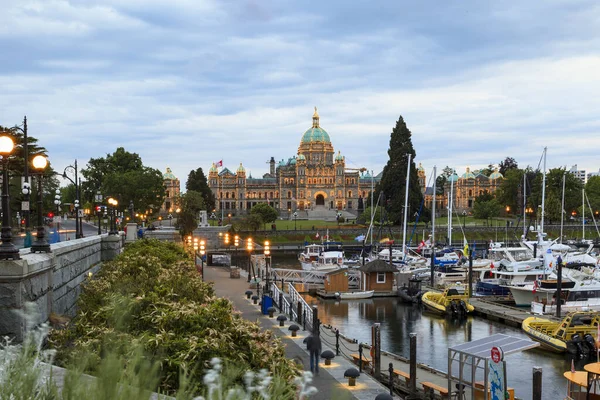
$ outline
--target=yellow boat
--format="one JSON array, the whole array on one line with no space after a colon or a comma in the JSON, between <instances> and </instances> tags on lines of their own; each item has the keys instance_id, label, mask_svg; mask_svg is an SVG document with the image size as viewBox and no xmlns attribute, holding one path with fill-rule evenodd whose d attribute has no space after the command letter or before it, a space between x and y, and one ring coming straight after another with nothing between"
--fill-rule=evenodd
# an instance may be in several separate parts
<instances>
[{"instance_id":1,"label":"yellow boat","mask_svg":"<svg viewBox=\"0 0 600 400\"><path fill-rule=\"evenodd\" d=\"M474 311L474 307L469 302L468 292L464 294L460 294L455 287L450 287L445 289L442 293L430 291L423 294L421 300L425 310L442 315L463 316Z\"/></svg>"},{"instance_id":2,"label":"yellow boat","mask_svg":"<svg viewBox=\"0 0 600 400\"><path fill-rule=\"evenodd\" d=\"M598 327L600 324L600 312L578 311L569 313L560 321L554 321L538 317L530 317L525 319L522 323L522 329L530 338L541 343L541 347L554 352L563 353L567 351L570 353L585 357L590 354L594 354L597 337Z\"/></svg>"}]
</instances>

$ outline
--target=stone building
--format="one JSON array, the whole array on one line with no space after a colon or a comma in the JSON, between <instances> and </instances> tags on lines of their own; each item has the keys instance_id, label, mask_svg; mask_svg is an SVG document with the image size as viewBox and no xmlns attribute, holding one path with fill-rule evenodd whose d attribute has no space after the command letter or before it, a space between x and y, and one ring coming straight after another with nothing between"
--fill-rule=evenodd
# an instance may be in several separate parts
<instances>
[{"instance_id":1,"label":"stone building","mask_svg":"<svg viewBox=\"0 0 600 400\"><path fill-rule=\"evenodd\" d=\"M269 173L264 174L261 179L248 176L241 162L235 172L225 167L219 170L214 163L209 171L208 183L216 199L217 210L223 209L226 214L244 214L258 203L265 202L281 212L279 214L290 216L296 211L298 218L311 218L310 214L321 213L325 217L331 214L335 215L339 212L346 218L351 218L363 209L363 201L370 193L372 184L379 182L380 176L373 177L363 168L358 169L346 167L345 158L340 152L336 154L327 131L320 126L320 118L315 106L311 127L302 135L296 155L277 162L271 156Z\"/></svg>"},{"instance_id":2,"label":"stone building","mask_svg":"<svg viewBox=\"0 0 600 400\"><path fill-rule=\"evenodd\" d=\"M180 182L178 178L173 174L171 169L167 166L166 171L163 175L163 180L166 194L165 199L161 207L160 213L163 217L167 216L172 213L176 211L177 200L180 195Z\"/></svg>"},{"instance_id":3,"label":"stone building","mask_svg":"<svg viewBox=\"0 0 600 400\"><path fill-rule=\"evenodd\" d=\"M447 180L444 186L444 193L436 195L436 214L441 215L447 215L452 182L454 183L453 192L453 209L458 213L466 212L470 213L473 207L475 199L480 195L487 193L493 194L501 185L503 177L497 168L488 176L485 175L478 170L472 170L468 166L465 173L459 176L454 172ZM433 198L433 186L427 187L426 182L425 171L420 163L418 169L419 182L425 197L425 206L431 209Z\"/></svg>"}]
</instances>

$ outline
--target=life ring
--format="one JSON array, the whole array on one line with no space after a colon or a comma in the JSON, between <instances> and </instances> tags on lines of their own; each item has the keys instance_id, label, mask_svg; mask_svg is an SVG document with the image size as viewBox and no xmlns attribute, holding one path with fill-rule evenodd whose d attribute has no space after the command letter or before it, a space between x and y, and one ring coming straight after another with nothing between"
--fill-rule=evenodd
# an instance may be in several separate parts
<instances>
[{"instance_id":1,"label":"life ring","mask_svg":"<svg viewBox=\"0 0 600 400\"><path fill-rule=\"evenodd\" d=\"M373 360L375 352L374 350L374 346L371 346L370 351L370 355Z\"/></svg>"}]
</instances>

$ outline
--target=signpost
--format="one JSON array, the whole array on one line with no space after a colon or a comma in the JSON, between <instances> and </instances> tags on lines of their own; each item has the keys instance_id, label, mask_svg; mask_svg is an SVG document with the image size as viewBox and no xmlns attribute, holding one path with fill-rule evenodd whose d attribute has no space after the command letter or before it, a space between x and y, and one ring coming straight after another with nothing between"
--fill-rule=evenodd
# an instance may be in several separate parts
<instances>
[{"instance_id":1,"label":"signpost","mask_svg":"<svg viewBox=\"0 0 600 400\"><path fill-rule=\"evenodd\" d=\"M505 400L506 382L505 364L503 359L504 355L502 349L499 347L494 346L491 350L491 357L488 361L488 377L490 388L490 400Z\"/></svg>"}]
</instances>

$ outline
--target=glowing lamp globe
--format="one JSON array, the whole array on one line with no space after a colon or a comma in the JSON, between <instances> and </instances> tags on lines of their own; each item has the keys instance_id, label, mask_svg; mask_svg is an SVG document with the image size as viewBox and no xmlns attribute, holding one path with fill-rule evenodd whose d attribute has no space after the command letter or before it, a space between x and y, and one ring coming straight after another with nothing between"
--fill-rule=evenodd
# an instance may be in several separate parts
<instances>
[{"instance_id":1,"label":"glowing lamp globe","mask_svg":"<svg viewBox=\"0 0 600 400\"><path fill-rule=\"evenodd\" d=\"M11 153L14 148L14 143L12 139L10 137L6 136L1 136L0 139L0 154L6 155Z\"/></svg>"},{"instance_id":2,"label":"glowing lamp globe","mask_svg":"<svg viewBox=\"0 0 600 400\"><path fill-rule=\"evenodd\" d=\"M45 169L47 165L47 158L41 155L38 155L34 157L32 163L34 168L40 170L41 170Z\"/></svg>"}]
</instances>

